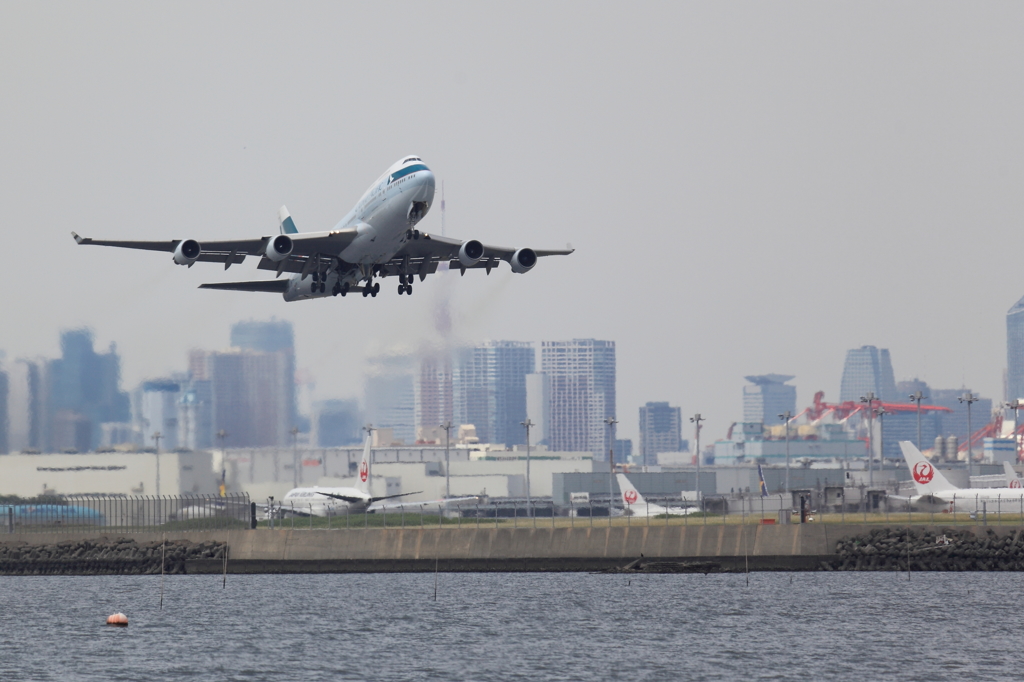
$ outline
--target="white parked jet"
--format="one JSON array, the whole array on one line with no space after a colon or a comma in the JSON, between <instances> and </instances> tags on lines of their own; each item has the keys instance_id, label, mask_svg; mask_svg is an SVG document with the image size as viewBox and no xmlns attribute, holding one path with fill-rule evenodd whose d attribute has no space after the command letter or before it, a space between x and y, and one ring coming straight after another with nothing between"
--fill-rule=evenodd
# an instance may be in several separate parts
<instances>
[{"instance_id":1,"label":"white parked jet","mask_svg":"<svg viewBox=\"0 0 1024 682\"><path fill-rule=\"evenodd\" d=\"M508 261L514 273L524 273L535 267L538 257L571 254L573 249L549 250L517 249L485 245L476 240L461 241L421 232L415 228L430 209L435 195L435 176L418 156L408 156L391 166L364 194L352 210L330 231L299 233L285 206L279 210L280 235L248 239L201 242L191 238L156 241L97 240L73 234L76 243L169 252L175 263L191 267L196 262L221 262L226 269L250 256L260 258L258 269L275 271L278 278L283 272L294 273L289 279L203 284L200 288L281 293L287 302L357 292L365 296L376 296L381 286L373 277L398 276L398 294L411 294L414 276L423 280L443 263L450 269L485 269L487 274L502 261Z\"/></svg>"},{"instance_id":2,"label":"white parked jet","mask_svg":"<svg viewBox=\"0 0 1024 682\"><path fill-rule=\"evenodd\" d=\"M1020 512L1024 503L1024 489L1015 487L995 488L962 489L954 486L930 463L910 441L900 441L900 446L908 466L918 494L910 498L910 503L917 506L940 507L953 511L975 512L984 508L989 512L1005 511L1010 512Z\"/></svg>"},{"instance_id":3,"label":"white parked jet","mask_svg":"<svg viewBox=\"0 0 1024 682\"><path fill-rule=\"evenodd\" d=\"M345 514L356 514L374 510L373 505L384 500L411 495L419 493L405 493L394 495L373 497L370 492L370 450L371 436L368 434L359 468L359 481L356 487L305 487L292 489L286 494L281 503L281 512L307 516L323 516Z\"/></svg>"},{"instance_id":4,"label":"white parked jet","mask_svg":"<svg viewBox=\"0 0 1024 682\"><path fill-rule=\"evenodd\" d=\"M626 516L643 517L655 517L664 515L675 516L686 515L699 512L699 508L666 507L652 503L646 501L624 474L616 474L620 490L620 496L624 506Z\"/></svg>"},{"instance_id":5,"label":"white parked jet","mask_svg":"<svg viewBox=\"0 0 1024 682\"><path fill-rule=\"evenodd\" d=\"M1016 489L1022 488L1022 482L1018 475L1010 463L1003 461L1006 478L1008 487Z\"/></svg>"}]
</instances>

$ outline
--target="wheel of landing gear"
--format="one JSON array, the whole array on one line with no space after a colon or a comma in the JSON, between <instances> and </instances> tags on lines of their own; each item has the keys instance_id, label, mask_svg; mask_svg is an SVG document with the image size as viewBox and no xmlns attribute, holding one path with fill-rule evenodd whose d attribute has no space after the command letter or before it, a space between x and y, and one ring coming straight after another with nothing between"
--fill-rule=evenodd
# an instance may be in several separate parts
<instances>
[{"instance_id":1,"label":"wheel of landing gear","mask_svg":"<svg viewBox=\"0 0 1024 682\"><path fill-rule=\"evenodd\" d=\"M380 290L380 284L379 282L373 285L373 291L374 297Z\"/></svg>"},{"instance_id":2,"label":"wheel of landing gear","mask_svg":"<svg viewBox=\"0 0 1024 682\"><path fill-rule=\"evenodd\" d=\"M398 287L398 294L401 295L404 293L405 284L400 284Z\"/></svg>"},{"instance_id":3,"label":"wheel of landing gear","mask_svg":"<svg viewBox=\"0 0 1024 682\"><path fill-rule=\"evenodd\" d=\"M362 296L366 298L369 294L369 289L365 289L365 287L362 292Z\"/></svg>"},{"instance_id":4,"label":"wheel of landing gear","mask_svg":"<svg viewBox=\"0 0 1024 682\"><path fill-rule=\"evenodd\" d=\"M408 285L406 285L406 291L408 295L411 295L412 293L412 285L410 284Z\"/></svg>"}]
</instances>

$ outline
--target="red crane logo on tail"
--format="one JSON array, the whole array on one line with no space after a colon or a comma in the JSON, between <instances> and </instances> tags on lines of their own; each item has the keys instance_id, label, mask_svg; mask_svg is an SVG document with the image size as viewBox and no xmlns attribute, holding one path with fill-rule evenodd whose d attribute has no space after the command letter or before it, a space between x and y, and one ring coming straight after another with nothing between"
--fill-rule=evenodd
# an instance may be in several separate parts
<instances>
[{"instance_id":1,"label":"red crane logo on tail","mask_svg":"<svg viewBox=\"0 0 1024 682\"><path fill-rule=\"evenodd\" d=\"M368 478L368 465L366 461L362 461L360 465L359 474L360 479L362 482L366 482Z\"/></svg>"},{"instance_id":2,"label":"red crane logo on tail","mask_svg":"<svg viewBox=\"0 0 1024 682\"><path fill-rule=\"evenodd\" d=\"M628 490L622 495L627 504L632 504L636 502L638 495L635 490Z\"/></svg>"},{"instance_id":3,"label":"red crane logo on tail","mask_svg":"<svg viewBox=\"0 0 1024 682\"><path fill-rule=\"evenodd\" d=\"M934 468L929 462L919 462L914 465L912 472L914 480L920 484L928 484L933 479L934 473Z\"/></svg>"},{"instance_id":4,"label":"red crane logo on tail","mask_svg":"<svg viewBox=\"0 0 1024 682\"><path fill-rule=\"evenodd\" d=\"M1021 488L1021 484L1020 480L1016 479L1010 481L1009 486L1011 488Z\"/></svg>"}]
</instances>

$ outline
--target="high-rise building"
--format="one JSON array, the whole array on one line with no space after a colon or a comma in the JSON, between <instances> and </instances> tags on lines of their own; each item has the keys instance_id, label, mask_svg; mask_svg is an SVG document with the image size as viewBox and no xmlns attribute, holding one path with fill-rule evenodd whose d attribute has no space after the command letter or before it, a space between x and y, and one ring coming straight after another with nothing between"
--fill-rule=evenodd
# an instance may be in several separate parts
<instances>
[{"instance_id":1,"label":"high-rise building","mask_svg":"<svg viewBox=\"0 0 1024 682\"><path fill-rule=\"evenodd\" d=\"M19 359L7 365L8 385L8 448L10 452L40 451L45 447L44 438L44 425L46 421L46 371L47 363Z\"/></svg>"},{"instance_id":2,"label":"high-rise building","mask_svg":"<svg viewBox=\"0 0 1024 682\"><path fill-rule=\"evenodd\" d=\"M968 405L959 400L965 393L969 393L970 389L962 388L960 389L932 389L932 404L938 406L949 408L953 413L946 413L941 416L941 435L946 436L954 435L958 437L960 443L964 443L969 432L968 423ZM993 405L992 399L979 399L970 405L970 431L976 431L991 421Z\"/></svg>"},{"instance_id":3,"label":"high-rise building","mask_svg":"<svg viewBox=\"0 0 1024 682\"><path fill-rule=\"evenodd\" d=\"M181 392L181 386L178 382L168 379L146 381L141 385L139 397L140 405L139 426L145 445L156 444L153 438L156 433L161 433L159 446L161 450L174 450L180 447L183 441L179 433L179 416Z\"/></svg>"},{"instance_id":4,"label":"high-rise building","mask_svg":"<svg viewBox=\"0 0 1024 682\"><path fill-rule=\"evenodd\" d=\"M445 351L427 354L420 358L418 370L415 375L415 423L417 431L436 432L440 424L454 421L454 413L452 383L453 377L453 364L451 354Z\"/></svg>"},{"instance_id":5,"label":"high-rise building","mask_svg":"<svg viewBox=\"0 0 1024 682\"><path fill-rule=\"evenodd\" d=\"M312 431L312 443L319 447L333 447L346 446L361 443L363 435L357 400L327 400L314 403L311 423Z\"/></svg>"},{"instance_id":6,"label":"high-rise building","mask_svg":"<svg viewBox=\"0 0 1024 682\"><path fill-rule=\"evenodd\" d=\"M364 386L365 417L367 422L378 428L391 429L394 440L409 444L414 443L416 438L416 400L414 374L415 360L411 353L401 352L391 352L369 358L366 363L367 371Z\"/></svg>"},{"instance_id":7,"label":"high-rise building","mask_svg":"<svg viewBox=\"0 0 1024 682\"><path fill-rule=\"evenodd\" d=\"M525 380L527 416L534 425L531 430L531 444L548 446L547 434L549 430L550 414L550 385L547 375L540 373L528 374Z\"/></svg>"},{"instance_id":8,"label":"high-rise building","mask_svg":"<svg viewBox=\"0 0 1024 682\"><path fill-rule=\"evenodd\" d=\"M576 339L571 341L544 341L541 347L541 372L548 377L550 392L550 407L547 440L551 451L592 451L596 460L608 460L610 432L604 420L616 414L615 370L615 342L590 339Z\"/></svg>"},{"instance_id":9,"label":"high-rise building","mask_svg":"<svg viewBox=\"0 0 1024 682\"><path fill-rule=\"evenodd\" d=\"M1009 310L1006 317L1007 335L1007 367L1006 382L1007 400L1024 399L1024 298L1020 298Z\"/></svg>"},{"instance_id":10,"label":"high-rise building","mask_svg":"<svg viewBox=\"0 0 1024 682\"><path fill-rule=\"evenodd\" d=\"M269 321L243 321L232 325L230 333L230 345L235 348L266 353L280 353L284 355L285 371L289 379L288 385L284 388L290 426L299 424L295 387L295 372L296 366L293 328L290 322L273 319Z\"/></svg>"},{"instance_id":11,"label":"high-rise building","mask_svg":"<svg viewBox=\"0 0 1024 682\"><path fill-rule=\"evenodd\" d=\"M779 414L783 414L788 411L792 414L796 415L796 388L786 384L795 377L788 375L768 374L747 376L746 380L752 384L743 387L743 407L745 423L754 423L758 422L771 425L779 423Z\"/></svg>"},{"instance_id":12,"label":"high-rise building","mask_svg":"<svg viewBox=\"0 0 1024 682\"><path fill-rule=\"evenodd\" d=\"M525 444L525 428L521 425L527 416L527 398L526 377L535 371L535 352L531 343L512 341L490 341L472 348L464 349L458 354L452 383L454 420L458 424L474 424L479 442L512 445ZM531 442L535 442L535 431L531 436Z\"/></svg>"},{"instance_id":13,"label":"high-rise building","mask_svg":"<svg viewBox=\"0 0 1024 682\"><path fill-rule=\"evenodd\" d=\"M649 402L639 409L640 460L643 465L656 465L658 452L679 452L681 448L681 432L682 426L681 409L677 407L671 407L668 402Z\"/></svg>"},{"instance_id":14,"label":"high-rise building","mask_svg":"<svg viewBox=\"0 0 1024 682\"><path fill-rule=\"evenodd\" d=\"M107 353L98 354L94 351L92 333L85 329L64 331L61 336L62 357L49 362L49 386L48 417L53 421L47 430L49 438L45 446L54 450L87 450L95 448L99 441L101 432L100 424L106 422L128 422L130 414L129 396L120 390L120 361L113 343Z\"/></svg>"},{"instance_id":15,"label":"high-rise building","mask_svg":"<svg viewBox=\"0 0 1024 682\"><path fill-rule=\"evenodd\" d=\"M931 399L931 389L926 382L915 377L914 379L901 381L896 384L897 402L911 402L909 396L913 395L919 392L924 396L921 401L922 405L932 404Z\"/></svg>"},{"instance_id":16,"label":"high-rise building","mask_svg":"<svg viewBox=\"0 0 1024 682\"><path fill-rule=\"evenodd\" d=\"M864 346L857 349L852 349L847 352L842 378L839 400L843 402L848 401L857 401L869 392L873 392L876 397L887 402L894 402L898 400L893 370L888 349L879 349L873 346Z\"/></svg>"}]
</instances>

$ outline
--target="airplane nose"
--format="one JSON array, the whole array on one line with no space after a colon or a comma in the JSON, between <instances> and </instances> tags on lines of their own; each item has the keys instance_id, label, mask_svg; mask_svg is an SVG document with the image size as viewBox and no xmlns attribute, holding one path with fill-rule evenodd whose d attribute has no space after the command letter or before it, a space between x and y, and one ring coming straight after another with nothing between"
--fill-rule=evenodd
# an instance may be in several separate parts
<instances>
[{"instance_id":1,"label":"airplane nose","mask_svg":"<svg viewBox=\"0 0 1024 682\"><path fill-rule=\"evenodd\" d=\"M423 189L423 197L428 200L431 200L435 191L435 179L434 174L428 170L423 172L422 173L421 186Z\"/></svg>"}]
</instances>

